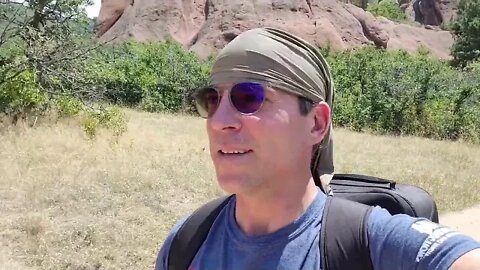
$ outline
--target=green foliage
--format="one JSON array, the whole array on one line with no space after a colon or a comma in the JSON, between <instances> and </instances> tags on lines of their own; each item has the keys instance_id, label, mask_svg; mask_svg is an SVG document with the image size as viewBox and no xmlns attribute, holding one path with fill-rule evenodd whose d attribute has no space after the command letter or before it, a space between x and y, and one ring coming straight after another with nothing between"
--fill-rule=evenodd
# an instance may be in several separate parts
<instances>
[{"instance_id":1,"label":"green foliage","mask_svg":"<svg viewBox=\"0 0 480 270\"><path fill-rule=\"evenodd\" d=\"M118 137L124 133L127 129L127 124L126 117L119 107L115 106L111 107L108 107L94 114L99 120L99 124L109 130L113 132L113 135Z\"/></svg>"},{"instance_id":2,"label":"green foliage","mask_svg":"<svg viewBox=\"0 0 480 270\"><path fill-rule=\"evenodd\" d=\"M64 117L71 117L76 115L80 113L84 108L83 104L79 99L68 96L64 96L57 98L55 101L56 108L59 114Z\"/></svg>"},{"instance_id":3,"label":"green foliage","mask_svg":"<svg viewBox=\"0 0 480 270\"><path fill-rule=\"evenodd\" d=\"M444 20L440 25L440 29L444 31L446 31L453 32L452 25L452 21Z\"/></svg>"},{"instance_id":4,"label":"green foliage","mask_svg":"<svg viewBox=\"0 0 480 270\"><path fill-rule=\"evenodd\" d=\"M378 16L382 16L393 21L400 22L404 22L408 19L407 18L406 14L402 11L399 5L396 0L381 0L380 2L376 3L369 4L367 8L367 11L371 12L373 15Z\"/></svg>"},{"instance_id":5,"label":"green foliage","mask_svg":"<svg viewBox=\"0 0 480 270\"><path fill-rule=\"evenodd\" d=\"M98 119L90 115L83 118L82 117L81 124L85 133L90 139L94 139L96 137L98 128L99 126L99 121Z\"/></svg>"},{"instance_id":6,"label":"green foliage","mask_svg":"<svg viewBox=\"0 0 480 270\"><path fill-rule=\"evenodd\" d=\"M89 1L83 0L71 0L60 2L49 0L30 0L20 4L0 6L0 67L0 112L15 116L41 113L53 107L63 118L80 115L82 127L88 137L94 138L102 128L110 130L116 138L125 132L127 125L125 116L118 107L87 107L83 104L111 104L134 107L153 112L163 111L174 112L184 111L192 112L191 89L207 84L212 59L202 60L176 42L142 42L127 41L106 45L99 45L99 50L93 50L92 22L84 15L83 6ZM331 65L336 87L334 110L334 124L360 131L370 131L383 134L412 135L443 139L459 139L480 143L480 63L467 64L470 60L478 58L480 37L480 0L461 0L459 17L451 26L456 35L456 42L452 49L455 54L456 61L462 62L462 70L453 69L445 62L434 58L426 48L420 47L415 55L406 52L368 48L337 52L328 47L322 49ZM369 4L368 11L398 21L404 21L406 17L395 0L384 0L379 3Z\"/></svg>"},{"instance_id":7,"label":"green foliage","mask_svg":"<svg viewBox=\"0 0 480 270\"><path fill-rule=\"evenodd\" d=\"M96 87L91 63L86 60L91 58L97 46L93 40L92 21L85 15L85 5L92 4L91 0L66 0L62 1L46 0L29 0L20 2L13 2L7 1L0 4L0 113L6 114L12 118L14 123L21 117L26 119L27 115L44 113L51 109L55 109L60 117L71 117L85 111L88 115L81 121L85 131L90 137L96 134L97 126L109 129L117 136L125 132L126 126L125 118L118 108L104 108L97 111L83 105L87 102L95 102L102 101L103 94L100 88Z\"/></svg>"},{"instance_id":8,"label":"green foliage","mask_svg":"<svg viewBox=\"0 0 480 270\"><path fill-rule=\"evenodd\" d=\"M92 40L93 34L89 29L89 21L84 11L84 5L89 4L90 0L70 0L61 2L50 0L31 0L20 2L5 2L0 5L0 53L0 87L11 94L14 89L24 88L25 78L16 78L28 73L32 78L30 88L34 88L37 95L50 100L60 97L69 96L79 99L88 99L96 94L91 92L92 86L86 77L85 62L94 46ZM6 113L15 109L3 105L0 112ZM26 110L22 113L29 114L30 110ZM45 111L49 106L43 106ZM16 103L10 102L12 106Z\"/></svg>"},{"instance_id":9,"label":"green foliage","mask_svg":"<svg viewBox=\"0 0 480 270\"><path fill-rule=\"evenodd\" d=\"M111 46L100 53L92 60L91 71L92 77L98 87L103 87L107 100L119 104L138 107L151 112L165 111L176 112L181 110L189 90L205 84L210 67L207 62L201 60L192 53L184 49L177 43L173 41L141 43L131 41Z\"/></svg>"},{"instance_id":10,"label":"green foliage","mask_svg":"<svg viewBox=\"0 0 480 270\"><path fill-rule=\"evenodd\" d=\"M458 8L457 18L452 23L451 28L455 37L455 41L451 49L452 54L454 57L454 64L464 66L470 61L480 58L480 0L460 0Z\"/></svg>"},{"instance_id":11,"label":"green foliage","mask_svg":"<svg viewBox=\"0 0 480 270\"><path fill-rule=\"evenodd\" d=\"M112 132L114 136L117 138L127 131L127 120L125 115L118 106L114 106L112 107L101 107L96 109L92 109L88 110L86 114L82 117L81 123L84 131L87 136L91 139L95 138L100 128L104 128Z\"/></svg>"},{"instance_id":12,"label":"green foliage","mask_svg":"<svg viewBox=\"0 0 480 270\"><path fill-rule=\"evenodd\" d=\"M46 95L38 89L35 79L35 75L32 71L26 70L0 85L0 111L11 117L24 116L30 114L37 114L43 111L43 109L47 106L48 100Z\"/></svg>"},{"instance_id":13,"label":"green foliage","mask_svg":"<svg viewBox=\"0 0 480 270\"><path fill-rule=\"evenodd\" d=\"M462 139L474 142L478 142L480 131L480 74L477 66L472 67L470 71L461 72L450 67L447 63L432 57L424 50L419 50L418 54L412 55L404 51L379 50L374 48L367 48L330 54L329 58L336 86L336 92L334 108L334 124L360 131L370 131L383 134L410 135L421 136L439 139Z\"/></svg>"}]
</instances>

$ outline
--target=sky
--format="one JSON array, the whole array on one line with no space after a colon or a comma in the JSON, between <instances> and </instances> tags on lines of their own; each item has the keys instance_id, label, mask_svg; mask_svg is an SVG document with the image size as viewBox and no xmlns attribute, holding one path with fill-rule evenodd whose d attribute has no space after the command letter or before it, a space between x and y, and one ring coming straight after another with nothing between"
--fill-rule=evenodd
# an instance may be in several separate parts
<instances>
[{"instance_id":1,"label":"sky","mask_svg":"<svg viewBox=\"0 0 480 270\"><path fill-rule=\"evenodd\" d=\"M101 0L93 0L94 4L95 5L89 6L86 9L88 17L93 18L93 17L97 17L99 14L101 4Z\"/></svg>"},{"instance_id":2,"label":"sky","mask_svg":"<svg viewBox=\"0 0 480 270\"><path fill-rule=\"evenodd\" d=\"M101 5L101 1L103 0L93 0L93 5L87 7L86 9L88 17L92 18L94 17L98 17ZM25 1L23 0L13 0L14 2L18 2L22 3Z\"/></svg>"}]
</instances>

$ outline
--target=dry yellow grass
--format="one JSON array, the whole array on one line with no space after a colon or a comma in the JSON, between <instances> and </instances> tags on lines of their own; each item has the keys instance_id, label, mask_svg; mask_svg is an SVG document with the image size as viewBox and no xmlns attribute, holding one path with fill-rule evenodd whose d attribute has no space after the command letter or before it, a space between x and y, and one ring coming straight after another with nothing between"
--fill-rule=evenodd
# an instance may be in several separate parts
<instances>
[{"instance_id":1,"label":"dry yellow grass","mask_svg":"<svg viewBox=\"0 0 480 270\"><path fill-rule=\"evenodd\" d=\"M152 269L157 252L171 226L180 218L211 198L223 194L216 185L208 153L208 145L203 119L129 111L129 130L116 142L107 134L102 134L94 141L88 140L77 123L70 121L53 124L42 123L35 128L9 128L0 132L0 238L0 269ZM462 209L479 201L480 147L460 143L438 142L424 139L381 137L338 130L335 135L337 171L372 174L420 185L432 193L438 202L441 211Z\"/></svg>"}]
</instances>

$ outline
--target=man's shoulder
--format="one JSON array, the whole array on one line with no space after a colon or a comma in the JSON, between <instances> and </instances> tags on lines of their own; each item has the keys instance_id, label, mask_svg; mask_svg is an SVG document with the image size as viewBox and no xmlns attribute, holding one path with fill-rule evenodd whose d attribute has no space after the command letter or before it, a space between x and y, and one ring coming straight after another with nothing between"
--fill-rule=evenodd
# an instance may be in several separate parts
<instances>
[{"instance_id":1,"label":"man's shoulder","mask_svg":"<svg viewBox=\"0 0 480 270\"><path fill-rule=\"evenodd\" d=\"M383 269L392 263L402 265L409 269L419 268L426 269L447 269L451 266L453 262L466 253L474 249L480 248L480 243L467 235L462 234L450 227L429 220L424 218L418 218L403 214L392 215L386 210L379 207L374 207L369 218L367 226L371 258L373 263L376 268Z\"/></svg>"},{"instance_id":2,"label":"man's shoulder","mask_svg":"<svg viewBox=\"0 0 480 270\"><path fill-rule=\"evenodd\" d=\"M417 221L422 220L427 220L423 218L421 218L413 217L406 214L397 214L393 215L387 210L386 209L379 206L372 206L372 210L370 215L369 218L369 225L386 225L393 222L396 223L407 224L411 224Z\"/></svg>"},{"instance_id":3,"label":"man's shoulder","mask_svg":"<svg viewBox=\"0 0 480 270\"><path fill-rule=\"evenodd\" d=\"M434 222L425 218L414 217L406 214L399 214L391 215L386 209L376 206L374 206L368 220L368 230L369 236L372 241L380 241L385 239L383 238L398 238L398 241L407 236L411 237L416 236L415 240L419 243L433 233L437 231L436 235L440 233L449 235L451 237L460 234L451 228L450 228L439 223Z\"/></svg>"},{"instance_id":4,"label":"man's shoulder","mask_svg":"<svg viewBox=\"0 0 480 270\"><path fill-rule=\"evenodd\" d=\"M187 215L177 221L177 222L168 233L158 253L155 265L155 270L167 270L168 268L168 254L169 254L172 243L180 229L184 224L186 222L190 215Z\"/></svg>"}]
</instances>

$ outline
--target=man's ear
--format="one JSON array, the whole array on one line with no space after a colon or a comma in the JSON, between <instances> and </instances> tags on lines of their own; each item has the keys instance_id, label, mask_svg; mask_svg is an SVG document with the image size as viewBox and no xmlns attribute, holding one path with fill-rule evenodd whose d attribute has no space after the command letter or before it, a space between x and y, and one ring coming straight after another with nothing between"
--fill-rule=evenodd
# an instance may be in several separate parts
<instances>
[{"instance_id":1,"label":"man's ear","mask_svg":"<svg viewBox=\"0 0 480 270\"><path fill-rule=\"evenodd\" d=\"M312 145L316 144L321 143L325 136L330 126L330 122L331 112L330 106L325 102L320 102L314 106L311 112L313 118L313 122L311 130L312 140Z\"/></svg>"}]
</instances>

